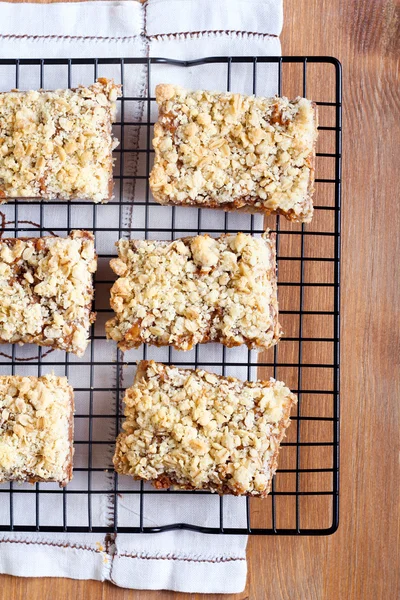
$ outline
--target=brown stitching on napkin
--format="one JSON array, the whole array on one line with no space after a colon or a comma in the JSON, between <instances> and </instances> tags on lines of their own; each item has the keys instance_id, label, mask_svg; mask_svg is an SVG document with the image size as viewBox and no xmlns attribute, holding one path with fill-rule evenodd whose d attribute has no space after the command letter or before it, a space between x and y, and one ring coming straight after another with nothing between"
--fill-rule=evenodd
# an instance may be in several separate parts
<instances>
[{"instance_id":1,"label":"brown stitching on napkin","mask_svg":"<svg viewBox=\"0 0 400 600\"><path fill-rule=\"evenodd\" d=\"M0 240L5 232L5 226L10 224L14 224L17 222L14 220L7 221L4 213L0 211L0 216L1 220L0 225ZM55 237L60 237L60 236L51 230L42 228L41 225L35 222L28 220L19 220L18 223L34 225L33 226L39 229L43 229Z\"/></svg>"},{"instance_id":2,"label":"brown stitching on napkin","mask_svg":"<svg viewBox=\"0 0 400 600\"><path fill-rule=\"evenodd\" d=\"M177 38L181 37L181 36L185 38L193 36L199 37L203 35L207 35L211 34L215 35L222 34L233 34L238 36L243 35L255 36L264 37L271 37L278 38L279 36L275 34L256 32L252 32L244 30L229 30L220 29L216 30L205 30L182 32L178 32L165 34L161 33L149 35L148 38L157 40L165 38Z\"/></svg>"},{"instance_id":3,"label":"brown stitching on napkin","mask_svg":"<svg viewBox=\"0 0 400 600\"><path fill-rule=\"evenodd\" d=\"M18 223L34 225L33 226L39 229L43 229L49 233L51 235L55 237L60 237L60 236L51 230L46 228L42 228L38 223L28 220L19 220ZM15 224L15 221L6 221L5 224Z\"/></svg>"},{"instance_id":4,"label":"brown stitching on napkin","mask_svg":"<svg viewBox=\"0 0 400 600\"><path fill-rule=\"evenodd\" d=\"M38 541L21 540L5 539L0 539L0 544L4 543L17 544L47 546L62 548L68 548L80 550L86 550L92 552L99 553L103 552L101 550L96 548L92 548L88 546L77 544L65 544L52 542Z\"/></svg>"},{"instance_id":5,"label":"brown stitching on napkin","mask_svg":"<svg viewBox=\"0 0 400 600\"><path fill-rule=\"evenodd\" d=\"M39 354L35 355L36 356L21 358L23 357L14 357L14 360L20 362L27 362L33 360L39 360ZM47 352L42 353L41 358L47 357L50 353L54 352L55 348L52 348L46 351ZM13 357L3 352L0 352L0 355L13 361Z\"/></svg>"},{"instance_id":6,"label":"brown stitching on napkin","mask_svg":"<svg viewBox=\"0 0 400 600\"><path fill-rule=\"evenodd\" d=\"M214 559L202 559L186 557L182 557L172 554L168 554L164 556L151 556L143 554L135 553L137 554L121 553L117 553L115 557L124 557L143 560L173 560L185 562L204 563L222 563L238 561L246 561L246 557L231 557L227 558L223 557L218 557Z\"/></svg>"},{"instance_id":7,"label":"brown stitching on napkin","mask_svg":"<svg viewBox=\"0 0 400 600\"><path fill-rule=\"evenodd\" d=\"M152 39L157 40L174 38L178 39L182 37L185 39L193 36L198 38L204 35L215 35L223 34L241 36L248 36L265 38L267 37L278 38L279 36L275 34L256 32L251 32L244 30L240 31L234 30L222 30L205 30L190 32L179 32L164 34L160 33L149 35L142 33L136 35L115 37L101 36L57 35L58 34L40 35L16 34L0 34L0 39L9 40L31 39L34 40L67 40L74 41L79 40L102 41L118 41L123 42L132 40L143 37L150 41Z\"/></svg>"},{"instance_id":8,"label":"brown stitching on napkin","mask_svg":"<svg viewBox=\"0 0 400 600\"><path fill-rule=\"evenodd\" d=\"M129 189L129 195L132 200L126 212L126 221L127 229L131 229L132 225L133 210L134 206L133 200L135 193L137 181L136 177L138 173L138 169L140 158L139 153L136 153L131 170L133 177L131 181L131 189ZM145 32L147 31L147 2L143 8L143 29L144 33L142 34L146 57L149 58L149 41ZM140 81L140 88L139 97L144 97L147 86L147 80L146 65L140 65L141 70ZM133 130L131 143L133 148L137 148L139 144L140 130L140 126L136 126ZM143 118L145 104L144 99L139 105L139 110L138 121L141 122Z\"/></svg>"},{"instance_id":9,"label":"brown stitching on napkin","mask_svg":"<svg viewBox=\"0 0 400 600\"><path fill-rule=\"evenodd\" d=\"M116 534L112 533L107 533L105 536L104 540L105 544L105 552L110 555L111 554L111 550L113 546L114 544L115 546Z\"/></svg>"},{"instance_id":10,"label":"brown stitching on napkin","mask_svg":"<svg viewBox=\"0 0 400 600\"><path fill-rule=\"evenodd\" d=\"M246 561L246 557L231 557L227 558L223 557L217 557L214 559L200 559L196 558L182 557L172 554L168 554L164 556L152 556L141 554L117 553L115 557L124 557L145 560L175 560L184 562L203 563L221 563L241 561ZM5 543L14 544L31 545L46 546L60 548L68 548L80 550L84 550L96 553L101 553L104 551L99 548L93 548L85 545L77 544L67 544L52 542L40 541L20 540L6 539L0 539L0 544ZM107 553L114 540L110 537L109 541L106 538L106 551Z\"/></svg>"},{"instance_id":11,"label":"brown stitching on napkin","mask_svg":"<svg viewBox=\"0 0 400 600\"><path fill-rule=\"evenodd\" d=\"M112 562L110 572L110 582L115 583L113 576L113 572L115 563L115 558L121 557L122 558L130 558L142 560L169 560L185 562L196 563L200 564L202 563L213 564L233 562L239 562L237 561L245 562L247 558L243 557L229 558L222 557L218 557L214 559L205 559L184 557L180 557L173 554L168 554L164 556L151 556L143 554L135 553L137 554L121 553L116 552L112 557Z\"/></svg>"},{"instance_id":12,"label":"brown stitching on napkin","mask_svg":"<svg viewBox=\"0 0 400 600\"><path fill-rule=\"evenodd\" d=\"M17 34L0 34L0 39L6 39L10 40L21 39L47 40L56 39L73 40L77 40L84 39L82 40L101 41L128 41L137 38L144 34L128 36L113 37L101 36L85 36L63 35L52 34L50 35L39 35Z\"/></svg>"}]
</instances>

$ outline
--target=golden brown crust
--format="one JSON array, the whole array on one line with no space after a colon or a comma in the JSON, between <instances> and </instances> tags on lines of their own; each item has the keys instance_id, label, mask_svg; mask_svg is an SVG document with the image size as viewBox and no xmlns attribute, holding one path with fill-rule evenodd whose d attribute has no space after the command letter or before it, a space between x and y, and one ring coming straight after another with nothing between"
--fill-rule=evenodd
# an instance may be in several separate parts
<instances>
[{"instance_id":1,"label":"golden brown crust","mask_svg":"<svg viewBox=\"0 0 400 600\"><path fill-rule=\"evenodd\" d=\"M71 480L73 467L73 429L74 393L66 378L47 375L40 377L0 376L0 481L57 482L63 487Z\"/></svg>"},{"instance_id":2,"label":"golden brown crust","mask_svg":"<svg viewBox=\"0 0 400 600\"><path fill-rule=\"evenodd\" d=\"M118 245L119 258L111 261L111 267L120 277L111 289L111 306L117 315L106 323L107 336L117 341L120 349L125 350L147 343L159 346L171 345L180 350L187 350L197 343L219 342L229 347L245 344L250 348L267 348L278 342L281 333L278 318L275 236L266 233L261 239L240 233L236 234L225 234L216 239L206 235L178 239L172 242L164 242L140 240L119 240Z\"/></svg>"},{"instance_id":3,"label":"golden brown crust","mask_svg":"<svg viewBox=\"0 0 400 600\"><path fill-rule=\"evenodd\" d=\"M232 377L222 377L201 370L179 369L150 361L140 361L133 387L126 390L124 432L118 436L114 460L115 471L135 478L148 480L158 489L174 486L187 490L210 490L222 494L245 495L265 497L269 493L273 475L276 471L279 445L289 424L290 409L297 399L281 382L271 381L243 382Z\"/></svg>"},{"instance_id":4,"label":"golden brown crust","mask_svg":"<svg viewBox=\"0 0 400 600\"><path fill-rule=\"evenodd\" d=\"M75 406L74 399L74 391L71 385L69 391L70 405L71 409L70 414L68 430L68 437L70 446L70 450L65 471L66 475L64 479L60 484L60 487L65 487L72 478L73 476L73 464L74 448L73 444L74 438L74 410Z\"/></svg>"},{"instance_id":5,"label":"golden brown crust","mask_svg":"<svg viewBox=\"0 0 400 600\"><path fill-rule=\"evenodd\" d=\"M317 113L315 103L303 98L297 98L290 102L285 98L261 98L236 94L201 91L191 92L169 84L162 84L156 87L156 97L159 107L159 119L154 128L155 163L150 178L150 185L156 202L167 205L183 205L270 214L282 214L291 221L310 222L313 211L312 198L314 175L315 146L317 134Z\"/></svg>"},{"instance_id":6,"label":"golden brown crust","mask_svg":"<svg viewBox=\"0 0 400 600\"><path fill-rule=\"evenodd\" d=\"M96 83L88 87L81 86L75 89L48 91L44 90L24 92L16 90L0 94L0 198L4 201L10 198L71 199L85 199L103 203L112 198L113 182L113 166L112 151L118 143L112 135L112 124L115 113L115 101L121 93L121 87L110 80L101 77Z\"/></svg>"},{"instance_id":7,"label":"golden brown crust","mask_svg":"<svg viewBox=\"0 0 400 600\"><path fill-rule=\"evenodd\" d=\"M92 276L96 269L97 259L94 247L94 236L90 232L77 230L72 232L67 238L49 236L40 238L7 238L0 240L0 343L32 343L68 351L82 356L88 344L89 329L91 324L95 319L95 313L91 312L93 296L93 285Z\"/></svg>"}]
</instances>

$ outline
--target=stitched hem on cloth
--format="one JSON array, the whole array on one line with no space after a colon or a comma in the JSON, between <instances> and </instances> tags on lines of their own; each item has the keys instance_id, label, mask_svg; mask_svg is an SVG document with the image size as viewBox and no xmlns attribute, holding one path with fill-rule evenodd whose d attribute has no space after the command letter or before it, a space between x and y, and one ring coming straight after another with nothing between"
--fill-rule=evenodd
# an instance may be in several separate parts
<instances>
[{"instance_id":1,"label":"stitched hem on cloth","mask_svg":"<svg viewBox=\"0 0 400 600\"><path fill-rule=\"evenodd\" d=\"M185 39L193 36L197 38L210 35L217 36L222 34L229 35L234 35L238 37L245 36L264 38L268 37L275 38L280 37L275 34L252 32L248 31L228 30L218 29L220 30L208 30L188 32L178 32L166 34L161 33L149 35L142 33L137 35L113 37L114 36L99 36L59 35L55 34L43 35L17 34L0 34L0 39L9 40L17 40L22 39L38 41L41 40L55 40L60 39L68 41L74 41L78 40L123 42L143 38L149 41L153 40L174 39Z\"/></svg>"},{"instance_id":2,"label":"stitched hem on cloth","mask_svg":"<svg viewBox=\"0 0 400 600\"><path fill-rule=\"evenodd\" d=\"M129 229L132 228L134 201L138 170L139 161L140 159L139 154L137 151L131 171L134 178L132 181L132 188L130 192L130 196L131 204L125 214L125 229ZM140 86L139 97L143 97L147 87L146 69L144 65L141 68L139 64L138 66L141 70ZM140 130L140 126L138 125L132 137L132 147L136 149L139 147ZM138 104L137 111L138 122L142 122L144 113L145 99ZM150 50L149 41L146 35L143 34L142 38L144 41L144 53L146 58L148 58L150 54ZM147 28L147 2L144 6L143 17L143 26L145 32ZM120 378L120 385L122 388L123 372L123 368L121 365Z\"/></svg>"},{"instance_id":3,"label":"stitched hem on cloth","mask_svg":"<svg viewBox=\"0 0 400 600\"><path fill-rule=\"evenodd\" d=\"M113 545L110 539L105 550L100 547L96 548L79 544L61 543L46 541L16 540L5 538L0 540L0 543L18 544L29 545L46 546L60 548L82 550L93 552L101 554L106 554L110 559L112 563L115 558L128 558L142 560L166 560L196 563L210 563L214 564L241 561L246 561L246 557L231 557L217 556L213 558L207 558L193 557L182 555L171 554L163 555L152 555L145 553L119 553L113 549Z\"/></svg>"},{"instance_id":4,"label":"stitched hem on cloth","mask_svg":"<svg viewBox=\"0 0 400 600\"><path fill-rule=\"evenodd\" d=\"M11 544L33 545L36 546L47 546L61 548L68 548L80 550L84 550L92 552L101 553L104 551L99 548L94 548L89 546L78 544L61 543L45 541L39 540L41 541L25 540L24 539L18 540L5 538L0 540L0 544L6 543Z\"/></svg>"},{"instance_id":5,"label":"stitched hem on cloth","mask_svg":"<svg viewBox=\"0 0 400 600\"><path fill-rule=\"evenodd\" d=\"M213 564L222 563L240 561L246 561L246 557L216 557L212 559L190 557L188 556L181 556L173 554L168 554L164 556L155 555L150 555L142 553L138 553L134 554L130 553L116 553L113 558L129 558L141 560L169 560L186 562L201 563L215 563Z\"/></svg>"},{"instance_id":6,"label":"stitched hem on cloth","mask_svg":"<svg viewBox=\"0 0 400 600\"><path fill-rule=\"evenodd\" d=\"M114 570L117 566L117 562L116 559L121 558L125 558L142 561L167 561L182 562L200 565L215 565L229 563L246 563L246 557L225 557L219 556L212 558L206 558L182 556L173 554L161 555L154 555L154 556L143 553L132 554L126 553L118 553L113 556L109 573L110 577L110 581L116 585L119 585L114 576ZM167 588L177 591L175 587L171 588Z\"/></svg>"}]
</instances>

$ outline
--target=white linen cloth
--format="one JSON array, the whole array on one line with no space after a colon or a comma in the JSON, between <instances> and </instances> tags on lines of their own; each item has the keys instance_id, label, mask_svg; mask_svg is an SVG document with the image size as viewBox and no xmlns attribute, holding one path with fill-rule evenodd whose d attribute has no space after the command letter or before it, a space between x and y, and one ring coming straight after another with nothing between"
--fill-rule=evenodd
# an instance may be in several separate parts
<instances>
[{"instance_id":1,"label":"white linen cloth","mask_svg":"<svg viewBox=\"0 0 400 600\"><path fill-rule=\"evenodd\" d=\"M134 2L92 2L60 4L0 4L0 58L113 57L154 56L183 59L230 55L280 55L279 35L282 27L282 0L149 0L145 5ZM158 534L90 534L0 533L0 572L21 576L53 576L83 579L109 580L122 587L141 589L160 589L204 593L234 593L244 590L246 579L246 536L205 535L189 531L176 530ZM218 496L153 494L145 497L144 526L183 522L211 527L219 526L219 500ZM156 65L152 68L151 93L158 82L176 82L193 88L226 89L226 65L208 65L184 69L171 66ZM106 526L111 524L113 505L111 473L94 473L91 486L105 490L92 498L92 524ZM17 492L33 488L26 484L14 487L14 524L35 524L35 494ZM139 525L138 496L123 494L123 490L139 485L120 477L119 526ZM40 497L40 525L62 524L62 494L49 494ZM246 525L244 499L225 497L224 527L242 527ZM87 524L87 507L85 495L68 495L67 522L69 526ZM69 381L77 387L88 386L89 368L90 349L83 360L69 357ZM146 67L135 66L125 73L125 95L139 96L146 87ZM252 65L232 65L232 91L252 93ZM275 66L260 64L257 93L269 96L277 92ZM49 229L67 227L67 212L64 206L44 205L44 226ZM77 228L92 227L93 205L73 207L69 226ZM66 70L59 67L46 67L42 84L47 89L67 86ZM119 207L103 205L96 208L98 227L116 226ZM129 365L118 374L122 387L131 385L137 359L142 358L142 349L125 354ZM39 88L39 69L21 66L19 72L19 88L24 89ZM149 212L151 228L165 227L173 209L151 205ZM197 226L197 210L176 208L176 222L181 230ZM97 392L94 400L97 413L113 413L117 399L106 392ZM115 344L95 340L95 361L110 361L116 358ZM143 206L133 206L124 210L122 225L140 227L144 217ZM95 387L110 386L116 375L116 366L107 366L96 368ZM202 228L223 228L224 212L203 211ZM115 234L106 231L96 237L97 251L114 253ZM0 67L0 92L15 87L15 67ZM199 348L199 363L221 358L222 349L217 344ZM73 69L73 85L93 81L93 67L81 66ZM94 446L92 460L111 465L113 446ZM18 219L40 222L39 207L19 205ZM114 425L103 419L92 439L114 439ZM228 227L234 231L248 227L250 216L229 214ZM144 181L139 181L136 186L123 191L124 199L144 200ZM84 444L76 444L74 467L87 466L88 456ZM7 495L0 494L0 526L10 522ZM146 120L145 104L138 102L130 110L129 121ZM76 472L68 489L87 489L87 473ZM125 135L132 147L142 144L144 131L137 127ZM75 439L87 440L86 420L76 418ZM226 352L232 362L247 361L247 350L231 349ZM143 167L144 154L139 154L127 166L128 171L138 174ZM88 412L88 394L77 392L77 413ZM16 366L16 374L38 374L37 366L29 366L29 361ZM168 349L149 348L148 358L168 359ZM229 367L225 373L247 379L247 367ZM57 351L43 358L42 373L46 372L45 361L63 361L64 355ZM35 348L25 346L16 350L17 357L30 357L37 353ZM114 66L99 67L98 75L120 77ZM183 354L172 351L172 360L193 361L194 351ZM0 206L9 221L15 219L14 206ZM99 314L95 333L104 333L104 319ZM1 360L0 373L10 373L9 363ZM47 369L64 375L64 363ZM41 490L57 489L54 484L40 484ZM104 259L98 269L110 275ZM107 293L101 306L108 307Z\"/></svg>"}]
</instances>

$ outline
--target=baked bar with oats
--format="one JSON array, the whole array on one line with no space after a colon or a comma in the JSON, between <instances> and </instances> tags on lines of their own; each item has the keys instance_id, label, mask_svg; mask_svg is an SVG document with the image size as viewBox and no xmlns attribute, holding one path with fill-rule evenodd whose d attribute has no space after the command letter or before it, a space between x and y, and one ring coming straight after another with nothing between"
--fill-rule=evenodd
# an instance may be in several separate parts
<instances>
[{"instance_id":1,"label":"baked bar with oats","mask_svg":"<svg viewBox=\"0 0 400 600\"><path fill-rule=\"evenodd\" d=\"M159 109L159 117L154 129L155 162L150 177L150 184L155 200L161 204L182 205L283 215L291 221L310 222L313 214L312 200L314 177L315 147L317 135L317 119L316 104L307 99L298 97L291 101L284 97L267 98L206 91L191 91L169 84L161 84L156 87L156 98Z\"/></svg>"},{"instance_id":2,"label":"baked bar with oats","mask_svg":"<svg viewBox=\"0 0 400 600\"><path fill-rule=\"evenodd\" d=\"M223 377L201 370L180 369L151 361L140 361L133 387L125 390L125 420L122 433L118 436L114 458L115 469L118 473L150 481L157 488L175 487L190 490L209 490L224 494L259 496L264 497L269 493L273 476L276 470L279 447L290 421L290 409L297 399L283 383L272 379L268 381L244 382L232 377Z\"/></svg>"},{"instance_id":3,"label":"baked bar with oats","mask_svg":"<svg viewBox=\"0 0 400 600\"><path fill-rule=\"evenodd\" d=\"M90 232L77 230L71 232L68 237L14 238L0 240L0 343L32 343L72 352L79 356L83 355L88 344L89 330L91 324L95 319L95 313L91 312L93 296L93 274L96 270L97 260L94 245L94 237Z\"/></svg>"},{"instance_id":4,"label":"baked bar with oats","mask_svg":"<svg viewBox=\"0 0 400 600\"><path fill-rule=\"evenodd\" d=\"M216 239L206 235L178 239L172 242L143 240L121 240L117 243L119 258L111 259L111 268L120 276L111 289L111 306L115 312L115 317L106 323L106 332L108 337L118 342L119 347L124 351L144 343L160 346L171 345L180 350L188 350L198 343L219 342L229 347L245 344L250 348L266 349L277 343L281 334L278 315L275 245L275 236L267 233L260 238L239 234L225 234Z\"/></svg>"},{"instance_id":5,"label":"baked bar with oats","mask_svg":"<svg viewBox=\"0 0 400 600\"><path fill-rule=\"evenodd\" d=\"M63 487L72 479L74 393L66 378L53 375L46 375L41 377L13 376L0 376L0 482L11 481L40 482L58 482Z\"/></svg>"},{"instance_id":6,"label":"baked bar with oats","mask_svg":"<svg viewBox=\"0 0 400 600\"><path fill-rule=\"evenodd\" d=\"M121 94L121 86L106 78L100 78L92 86L52 91L41 90L24 92L16 90L0 94L0 202L11 198L54 199L68 200L75 199L105 202L113 197L113 166L112 151L119 144L112 134L112 123L115 119L115 101Z\"/></svg>"}]
</instances>

